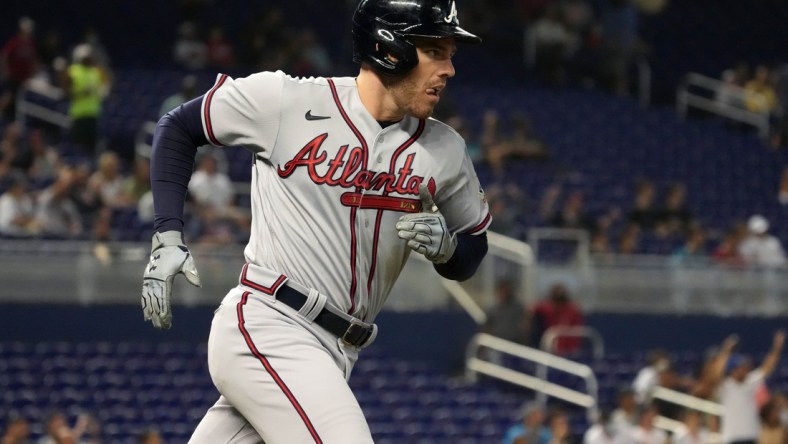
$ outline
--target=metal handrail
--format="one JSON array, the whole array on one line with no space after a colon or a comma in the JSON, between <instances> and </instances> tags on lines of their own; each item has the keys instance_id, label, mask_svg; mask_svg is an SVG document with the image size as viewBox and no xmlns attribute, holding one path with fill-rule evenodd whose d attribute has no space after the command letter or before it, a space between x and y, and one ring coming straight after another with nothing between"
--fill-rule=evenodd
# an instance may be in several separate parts
<instances>
[{"instance_id":1,"label":"metal handrail","mask_svg":"<svg viewBox=\"0 0 788 444\"><path fill-rule=\"evenodd\" d=\"M680 116L686 117L689 108L693 107L737 121L751 125L757 128L762 139L768 137L770 126L768 111L757 112L690 92L691 87L703 89L712 92L715 97L722 92L743 103L748 98L753 96L760 100L766 100L762 93L754 92L749 92L737 85L729 84L719 80L696 73L688 73L684 78L677 89L676 109Z\"/></svg>"},{"instance_id":2,"label":"metal handrail","mask_svg":"<svg viewBox=\"0 0 788 444\"><path fill-rule=\"evenodd\" d=\"M709 414L718 416L722 416L722 404L715 402L663 387L657 386L652 390L651 395L652 399L659 399L683 406L690 409Z\"/></svg>"},{"instance_id":3,"label":"metal handrail","mask_svg":"<svg viewBox=\"0 0 788 444\"><path fill-rule=\"evenodd\" d=\"M564 337L574 337L587 338L592 342L593 356L595 360L599 360L603 358L605 353L604 341L600 333L594 328L586 326L554 326L547 329L543 334L540 343L540 348L549 353L553 352L557 339Z\"/></svg>"},{"instance_id":4,"label":"metal handrail","mask_svg":"<svg viewBox=\"0 0 788 444\"><path fill-rule=\"evenodd\" d=\"M71 118L66 114L50 108L28 101L26 97L29 92L46 98L52 101L60 101L66 98L66 91L39 79L31 79L23 85L16 97L16 117L18 122L24 126L26 115L52 124L68 130L71 126Z\"/></svg>"},{"instance_id":5,"label":"metal handrail","mask_svg":"<svg viewBox=\"0 0 788 444\"><path fill-rule=\"evenodd\" d=\"M549 353L484 333L479 333L472 337L466 350L466 375L468 379L474 381L479 373L509 382L565 401L586 408L589 421L596 417L598 406L598 384L595 375L590 367ZM528 361L547 366L582 378L585 382L587 393L574 390L504 366L481 358L478 352L484 347Z\"/></svg>"}]
</instances>

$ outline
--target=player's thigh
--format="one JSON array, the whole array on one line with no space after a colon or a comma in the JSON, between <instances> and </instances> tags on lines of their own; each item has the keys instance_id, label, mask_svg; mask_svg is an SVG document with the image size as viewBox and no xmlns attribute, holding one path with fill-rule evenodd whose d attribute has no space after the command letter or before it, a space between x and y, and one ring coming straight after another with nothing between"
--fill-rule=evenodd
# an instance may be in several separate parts
<instances>
[{"instance_id":1,"label":"player's thigh","mask_svg":"<svg viewBox=\"0 0 788 444\"><path fill-rule=\"evenodd\" d=\"M251 296L245 299L240 298L231 306L224 306L217 315L212 328L213 339L209 345L209 360L211 375L220 392L257 431L267 444L284 444L318 442L328 444L372 444L371 435L362 412L341 371L327 351L312 334L280 313Z\"/></svg>"},{"instance_id":2,"label":"player's thigh","mask_svg":"<svg viewBox=\"0 0 788 444\"><path fill-rule=\"evenodd\" d=\"M198 425L188 442L190 444L265 444L257 432L235 408L229 404L224 397L220 397L218 401L211 407Z\"/></svg>"}]
</instances>

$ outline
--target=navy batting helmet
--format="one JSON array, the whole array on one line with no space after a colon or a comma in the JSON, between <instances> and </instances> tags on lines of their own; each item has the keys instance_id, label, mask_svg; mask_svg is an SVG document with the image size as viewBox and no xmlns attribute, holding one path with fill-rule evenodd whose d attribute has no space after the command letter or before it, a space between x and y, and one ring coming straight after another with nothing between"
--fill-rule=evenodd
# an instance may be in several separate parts
<instances>
[{"instance_id":1,"label":"navy batting helmet","mask_svg":"<svg viewBox=\"0 0 788 444\"><path fill-rule=\"evenodd\" d=\"M352 31L354 48L353 60L358 63L366 62L380 72L387 74L403 74L415 67L418 63L418 57L415 46L407 39L411 37L426 37L430 38L453 37L456 41L466 43L480 43L482 39L462 29L459 25L455 0L361 0L354 14Z\"/></svg>"}]
</instances>

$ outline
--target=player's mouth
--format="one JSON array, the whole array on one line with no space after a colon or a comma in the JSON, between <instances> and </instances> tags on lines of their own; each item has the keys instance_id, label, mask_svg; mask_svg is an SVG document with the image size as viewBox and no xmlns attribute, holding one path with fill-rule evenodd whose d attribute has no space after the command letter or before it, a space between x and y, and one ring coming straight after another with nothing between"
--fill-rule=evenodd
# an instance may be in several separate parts
<instances>
[{"instance_id":1,"label":"player's mouth","mask_svg":"<svg viewBox=\"0 0 788 444\"><path fill-rule=\"evenodd\" d=\"M429 88L425 89L428 96L434 97L436 101L439 100L441 91L445 88L445 85L439 85Z\"/></svg>"}]
</instances>

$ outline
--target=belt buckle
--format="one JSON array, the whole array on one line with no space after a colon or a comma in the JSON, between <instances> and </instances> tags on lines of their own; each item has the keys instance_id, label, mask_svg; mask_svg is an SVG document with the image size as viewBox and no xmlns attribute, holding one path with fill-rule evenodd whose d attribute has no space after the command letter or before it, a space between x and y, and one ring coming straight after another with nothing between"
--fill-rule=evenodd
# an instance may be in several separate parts
<instances>
[{"instance_id":1,"label":"belt buckle","mask_svg":"<svg viewBox=\"0 0 788 444\"><path fill-rule=\"evenodd\" d=\"M350 324L341 338L342 342L346 345L358 347L364 344L370 337L371 333L365 324L356 319L351 319Z\"/></svg>"}]
</instances>

